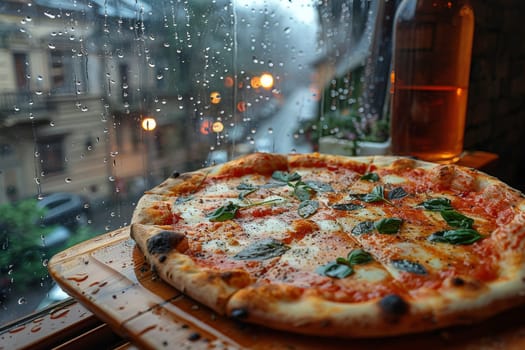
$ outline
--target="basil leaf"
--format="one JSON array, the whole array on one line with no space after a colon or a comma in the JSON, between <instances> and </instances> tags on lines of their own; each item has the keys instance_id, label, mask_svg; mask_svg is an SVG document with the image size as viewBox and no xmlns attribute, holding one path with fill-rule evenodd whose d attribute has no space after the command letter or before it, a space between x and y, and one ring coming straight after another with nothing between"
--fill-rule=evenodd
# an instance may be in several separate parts
<instances>
[{"instance_id":1,"label":"basil leaf","mask_svg":"<svg viewBox=\"0 0 525 350\"><path fill-rule=\"evenodd\" d=\"M241 206L230 202L218 208L214 211L205 216L211 221L223 221L230 220L234 218L238 210L243 209L250 208L256 206L274 203L282 200L278 198L252 203L245 205Z\"/></svg>"},{"instance_id":2,"label":"basil leaf","mask_svg":"<svg viewBox=\"0 0 525 350\"><path fill-rule=\"evenodd\" d=\"M291 248L278 240L272 238L268 238L253 243L248 246L235 255L233 258L237 260L265 260L282 255Z\"/></svg>"},{"instance_id":3,"label":"basil leaf","mask_svg":"<svg viewBox=\"0 0 525 350\"><path fill-rule=\"evenodd\" d=\"M302 218L306 218L312 215L316 212L319 207L319 203L317 201L313 200L305 200L300 203L298 207L298 213Z\"/></svg>"},{"instance_id":4,"label":"basil leaf","mask_svg":"<svg viewBox=\"0 0 525 350\"><path fill-rule=\"evenodd\" d=\"M176 201L175 199L175 204L178 205L182 204L191 200L194 198L193 195L188 195L190 196L183 196L177 197Z\"/></svg>"},{"instance_id":5,"label":"basil leaf","mask_svg":"<svg viewBox=\"0 0 525 350\"><path fill-rule=\"evenodd\" d=\"M379 177L377 173L371 172L372 173L367 173L360 177L361 180L367 180L365 181L375 182L379 181Z\"/></svg>"},{"instance_id":6,"label":"basil leaf","mask_svg":"<svg viewBox=\"0 0 525 350\"><path fill-rule=\"evenodd\" d=\"M439 198L434 198L423 202L418 204L416 207L421 207L427 210L433 211L452 210L451 201L447 198L441 197Z\"/></svg>"},{"instance_id":7,"label":"basil leaf","mask_svg":"<svg viewBox=\"0 0 525 350\"><path fill-rule=\"evenodd\" d=\"M231 203L233 202L228 202L228 203L218 208L211 213L210 213L206 215L209 220L213 222L220 222L233 219L235 216L240 207L238 205Z\"/></svg>"},{"instance_id":8,"label":"basil leaf","mask_svg":"<svg viewBox=\"0 0 525 350\"><path fill-rule=\"evenodd\" d=\"M361 249L357 249L351 251L346 258L339 257L334 261L319 267L316 270L317 273L323 275L336 278L344 278L348 276L354 272L352 266L354 265L367 263L373 260L372 256L367 252Z\"/></svg>"},{"instance_id":9,"label":"basil leaf","mask_svg":"<svg viewBox=\"0 0 525 350\"><path fill-rule=\"evenodd\" d=\"M340 264L336 262L331 262L317 268L316 271L318 274L330 277L342 279L352 274L354 270L348 265L344 264Z\"/></svg>"},{"instance_id":10,"label":"basil leaf","mask_svg":"<svg viewBox=\"0 0 525 350\"><path fill-rule=\"evenodd\" d=\"M240 192L238 198L242 200L244 200L246 196L247 196L252 193L253 193L258 190L256 189L252 189L254 190L248 190Z\"/></svg>"},{"instance_id":11,"label":"basil leaf","mask_svg":"<svg viewBox=\"0 0 525 350\"><path fill-rule=\"evenodd\" d=\"M315 191L320 192L335 192L335 191L330 184L319 181L315 181L309 180L304 182L306 185Z\"/></svg>"},{"instance_id":12,"label":"basil leaf","mask_svg":"<svg viewBox=\"0 0 525 350\"><path fill-rule=\"evenodd\" d=\"M386 234L394 234L399 232L403 220L399 218L384 218L374 222L374 226L377 230L379 233Z\"/></svg>"},{"instance_id":13,"label":"basil leaf","mask_svg":"<svg viewBox=\"0 0 525 350\"><path fill-rule=\"evenodd\" d=\"M368 194L366 194L361 196L361 200L365 201L366 202L372 202L383 201L384 199L384 188L381 186L377 186L373 188L373 190Z\"/></svg>"},{"instance_id":14,"label":"basil leaf","mask_svg":"<svg viewBox=\"0 0 525 350\"><path fill-rule=\"evenodd\" d=\"M346 259L342 257L338 257L336 260L336 263L346 265L351 266L351 263Z\"/></svg>"},{"instance_id":15,"label":"basil leaf","mask_svg":"<svg viewBox=\"0 0 525 350\"><path fill-rule=\"evenodd\" d=\"M372 221L363 221L365 222L361 222L354 227L351 231L351 233L355 235L359 235L367 233L372 231L373 229L374 231L374 222Z\"/></svg>"},{"instance_id":16,"label":"basil leaf","mask_svg":"<svg viewBox=\"0 0 525 350\"><path fill-rule=\"evenodd\" d=\"M460 228L471 229L474 222L474 220L454 210L444 210L440 212L440 213L444 220L451 226L456 228Z\"/></svg>"},{"instance_id":17,"label":"basil leaf","mask_svg":"<svg viewBox=\"0 0 525 350\"><path fill-rule=\"evenodd\" d=\"M433 233L429 236L427 238L428 241L442 243L451 243L444 237L444 233L447 231L438 231L434 233Z\"/></svg>"},{"instance_id":18,"label":"basil leaf","mask_svg":"<svg viewBox=\"0 0 525 350\"><path fill-rule=\"evenodd\" d=\"M258 187L252 184L247 183L243 182L236 187L237 190L245 191L256 190Z\"/></svg>"},{"instance_id":19,"label":"basil leaf","mask_svg":"<svg viewBox=\"0 0 525 350\"><path fill-rule=\"evenodd\" d=\"M283 182L272 181L270 182L269 182L260 186L262 188L274 188L281 187L287 185L287 183Z\"/></svg>"},{"instance_id":20,"label":"basil leaf","mask_svg":"<svg viewBox=\"0 0 525 350\"><path fill-rule=\"evenodd\" d=\"M372 202L376 202L383 201L391 205L393 205L391 202L384 197L384 190L383 186L375 186L370 193L366 194L354 195L350 195L351 198L354 197L368 203Z\"/></svg>"},{"instance_id":21,"label":"basil leaf","mask_svg":"<svg viewBox=\"0 0 525 350\"><path fill-rule=\"evenodd\" d=\"M296 172L289 174L288 172L282 171L275 171L272 175L272 179L282 182L289 183L287 182L297 181L301 179L301 176Z\"/></svg>"},{"instance_id":22,"label":"basil leaf","mask_svg":"<svg viewBox=\"0 0 525 350\"><path fill-rule=\"evenodd\" d=\"M392 264L396 269L416 274L422 275L426 275L427 271L424 266L416 262L404 259L396 259L391 261Z\"/></svg>"},{"instance_id":23,"label":"basil leaf","mask_svg":"<svg viewBox=\"0 0 525 350\"><path fill-rule=\"evenodd\" d=\"M401 199L407 196L409 194L401 187L396 187L389 192L388 197L390 200Z\"/></svg>"},{"instance_id":24,"label":"basil leaf","mask_svg":"<svg viewBox=\"0 0 525 350\"><path fill-rule=\"evenodd\" d=\"M351 211L363 208L363 206L361 205L356 204L352 203L342 203L338 204L335 204L331 207L337 210Z\"/></svg>"},{"instance_id":25,"label":"basil leaf","mask_svg":"<svg viewBox=\"0 0 525 350\"><path fill-rule=\"evenodd\" d=\"M448 243L456 245L464 245L471 244L484 237L474 229L466 228L461 228L459 229L443 231L439 231L432 234L428 237L428 240L433 242Z\"/></svg>"},{"instance_id":26,"label":"basil leaf","mask_svg":"<svg viewBox=\"0 0 525 350\"><path fill-rule=\"evenodd\" d=\"M352 250L348 255L347 259L350 264L351 265L364 264L372 261L373 259L372 255L369 253L361 249L355 249L357 250Z\"/></svg>"},{"instance_id":27,"label":"basil leaf","mask_svg":"<svg viewBox=\"0 0 525 350\"><path fill-rule=\"evenodd\" d=\"M236 188L236 189L241 191L239 194L238 198L242 200L244 200L246 196L247 196L250 194L256 192L259 187L248 183L242 182Z\"/></svg>"},{"instance_id":28,"label":"basil leaf","mask_svg":"<svg viewBox=\"0 0 525 350\"><path fill-rule=\"evenodd\" d=\"M314 192L310 187L303 182L298 182L294 187L294 194L298 199L302 201L309 200L313 196Z\"/></svg>"}]
</instances>

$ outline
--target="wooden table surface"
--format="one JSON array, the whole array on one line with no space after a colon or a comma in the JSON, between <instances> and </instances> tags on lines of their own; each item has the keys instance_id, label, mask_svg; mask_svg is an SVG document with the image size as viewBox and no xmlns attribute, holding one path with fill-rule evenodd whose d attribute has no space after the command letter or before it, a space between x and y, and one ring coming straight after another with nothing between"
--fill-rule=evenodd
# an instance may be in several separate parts
<instances>
[{"instance_id":1,"label":"wooden table surface","mask_svg":"<svg viewBox=\"0 0 525 350\"><path fill-rule=\"evenodd\" d=\"M400 349L404 350L421 349L525 349L525 307L516 308L481 323L407 336L378 339L337 339L304 336L241 323L218 315L206 307L186 297L178 291L156 278L144 262L143 257L129 236L129 228L124 228L80 244L55 256L49 263L50 272L59 285L119 335L137 347L146 349L175 348L207 349L214 348L285 349Z\"/></svg>"}]
</instances>

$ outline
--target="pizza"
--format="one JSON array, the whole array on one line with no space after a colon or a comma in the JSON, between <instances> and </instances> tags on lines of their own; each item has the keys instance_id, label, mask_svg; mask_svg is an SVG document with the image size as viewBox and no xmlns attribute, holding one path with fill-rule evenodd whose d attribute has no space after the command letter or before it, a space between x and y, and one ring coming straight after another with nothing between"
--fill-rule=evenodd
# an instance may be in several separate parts
<instances>
[{"instance_id":1,"label":"pizza","mask_svg":"<svg viewBox=\"0 0 525 350\"><path fill-rule=\"evenodd\" d=\"M281 330L312 335L343 337L381 337L419 332L479 321L525 302L525 198L521 193L493 177L474 169L453 165L434 164L413 159L389 156L350 157L321 154L288 154L253 153L228 162L181 174L176 173L144 194L137 204L132 219L131 236L153 270L167 283L218 313L243 321Z\"/></svg>"}]
</instances>

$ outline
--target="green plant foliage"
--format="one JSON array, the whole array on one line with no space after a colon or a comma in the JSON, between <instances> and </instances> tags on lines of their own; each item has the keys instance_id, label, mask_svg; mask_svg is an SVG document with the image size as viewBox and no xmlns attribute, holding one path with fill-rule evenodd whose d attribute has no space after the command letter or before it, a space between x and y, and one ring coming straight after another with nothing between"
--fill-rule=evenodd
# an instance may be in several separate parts
<instances>
[{"instance_id":1,"label":"green plant foliage","mask_svg":"<svg viewBox=\"0 0 525 350\"><path fill-rule=\"evenodd\" d=\"M11 204L0 205L0 275L9 277L17 291L24 291L48 278L47 261L55 254L67 247L94 236L90 229L86 227L79 228L65 244L53 247L46 247L42 238L52 232L56 227L43 227L37 224L39 218L45 213L43 209L37 207L37 200L30 199Z\"/></svg>"},{"instance_id":2,"label":"green plant foliage","mask_svg":"<svg viewBox=\"0 0 525 350\"><path fill-rule=\"evenodd\" d=\"M320 104L318 117L303 121L298 127L295 134L302 135L307 135L307 139L315 145L318 144L321 137L330 136L355 142L360 141L366 141L383 142L388 139L389 131L389 122L388 118L366 117L363 115L361 98L363 86L363 78L364 68L360 67L343 76L332 80L324 89L322 100ZM356 143L353 148L356 149Z\"/></svg>"},{"instance_id":3,"label":"green plant foliage","mask_svg":"<svg viewBox=\"0 0 525 350\"><path fill-rule=\"evenodd\" d=\"M0 270L2 275L7 274L12 281L16 284L18 290L29 288L31 284L43 278L47 275L47 269L44 263L44 252L41 245L39 246L40 237L44 236L52 230L49 227L43 228L35 224L44 212L36 206L36 200L25 200L15 204L5 204L0 206Z\"/></svg>"}]
</instances>

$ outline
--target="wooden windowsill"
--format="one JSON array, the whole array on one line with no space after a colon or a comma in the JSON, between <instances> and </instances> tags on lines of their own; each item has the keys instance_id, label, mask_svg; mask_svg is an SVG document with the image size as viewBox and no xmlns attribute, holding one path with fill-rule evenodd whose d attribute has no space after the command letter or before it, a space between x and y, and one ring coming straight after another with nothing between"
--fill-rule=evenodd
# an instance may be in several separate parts
<instances>
[{"instance_id":1,"label":"wooden windowsill","mask_svg":"<svg viewBox=\"0 0 525 350\"><path fill-rule=\"evenodd\" d=\"M22 318L0 328L0 350L23 349L92 349L98 348L111 349L133 349L131 345L118 336L105 324L98 319L89 311L73 299L69 298L45 309Z\"/></svg>"}]
</instances>

